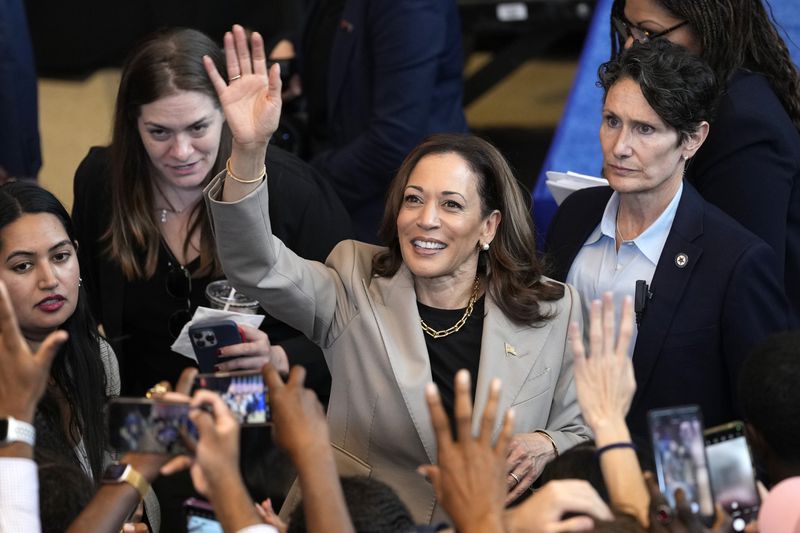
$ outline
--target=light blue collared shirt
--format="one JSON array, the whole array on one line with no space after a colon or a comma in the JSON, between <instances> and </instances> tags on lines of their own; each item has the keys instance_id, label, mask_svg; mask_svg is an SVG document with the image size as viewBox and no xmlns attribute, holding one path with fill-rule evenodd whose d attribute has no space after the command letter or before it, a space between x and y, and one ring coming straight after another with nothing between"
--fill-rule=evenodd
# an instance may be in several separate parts
<instances>
[{"instance_id":1,"label":"light blue collared shirt","mask_svg":"<svg viewBox=\"0 0 800 533\"><path fill-rule=\"evenodd\" d=\"M582 307L586 323L585 336L588 340L588 320L591 303L594 299L601 299L604 293L610 292L614 295L615 315L618 333L623 298L628 295L635 297L636 280L644 280L650 285L663 248L672 226L683 189L682 181L678 190L666 208L652 224L635 239L624 241L617 252L616 247L616 220L619 204L619 194L614 192L608 202L600 222L587 239L571 265L566 281L577 289L581 297ZM638 330L634 324L634 332L629 351L632 356Z\"/></svg>"}]
</instances>

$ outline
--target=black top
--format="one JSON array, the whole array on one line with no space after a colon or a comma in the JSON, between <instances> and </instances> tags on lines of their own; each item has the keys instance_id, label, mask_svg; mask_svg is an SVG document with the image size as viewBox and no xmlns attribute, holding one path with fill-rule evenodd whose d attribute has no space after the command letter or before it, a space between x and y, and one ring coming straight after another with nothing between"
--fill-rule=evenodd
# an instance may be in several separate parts
<instances>
[{"instance_id":1,"label":"black top","mask_svg":"<svg viewBox=\"0 0 800 533\"><path fill-rule=\"evenodd\" d=\"M344 8L345 0L321 0L316 7L309 21L304 41L304 48L308 63L314 67L303 70L303 85L307 98L309 131L315 151L327 144L328 137L327 128L327 111L328 77L331 50L336 32L339 26Z\"/></svg>"},{"instance_id":2,"label":"black top","mask_svg":"<svg viewBox=\"0 0 800 533\"><path fill-rule=\"evenodd\" d=\"M484 304L485 298L481 297L475 302L472 313L461 329L447 336L436 339L426 333L424 335L429 356L433 381L438 387L444 408L453 426L454 418L454 376L461 369L469 370L471 377L471 394L474 402L479 367L484 316ZM436 330L443 330L453 326L463 317L466 308L451 310L433 308L417 302L420 316L428 326Z\"/></svg>"},{"instance_id":3,"label":"black top","mask_svg":"<svg viewBox=\"0 0 800 533\"><path fill-rule=\"evenodd\" d=\"M125 333L121 340L124 352L130 356L125 359L120 373L125 376L123 394L141 396L151 387L163 379L175 384L183 369L188 366L197 366L193 361L169 349L175 338L169 328L172 315L186 309L188 299L175 297L165 298L164 294L172 256L161 244L155 273L152 278L146 280L140 279L128 282L123 288L125 304L122 317L122 328ZM214 278L207 276L202 278L192 277L188 301L191 305L190 314L194 313L198 306L209 306L205 294L205 288ZM200 266L199 257L184 266L190 274L194 274Z\"/></svg>"}]
</instances>

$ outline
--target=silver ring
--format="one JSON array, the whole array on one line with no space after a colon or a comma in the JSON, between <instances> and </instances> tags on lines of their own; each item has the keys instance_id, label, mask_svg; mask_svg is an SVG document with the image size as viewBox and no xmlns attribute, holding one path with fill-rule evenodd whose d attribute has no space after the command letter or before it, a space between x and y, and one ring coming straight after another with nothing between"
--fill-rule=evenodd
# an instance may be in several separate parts
<instances>
[{"instance_id":1,"label":"silver ring","mask_svg":"<svg viewBox=\"0 0 800 533\"><path fill-rule=\"evenodd\" d=\"M521 479L515 473L511 472L509 472L509 474L515 481L515 485L517 485L520 483Z\"/></svg>"},{"instance_id":2,"label":"silver ring","mask_svg":"<svg viewBox=\"0 0 800 533\"><path fill-rule=\"evenodd\" d=\"M232 82L241 78L242 77L240 73L239 75L234 76L229 79L229 82Z\"/></svg>"}]
</instances>

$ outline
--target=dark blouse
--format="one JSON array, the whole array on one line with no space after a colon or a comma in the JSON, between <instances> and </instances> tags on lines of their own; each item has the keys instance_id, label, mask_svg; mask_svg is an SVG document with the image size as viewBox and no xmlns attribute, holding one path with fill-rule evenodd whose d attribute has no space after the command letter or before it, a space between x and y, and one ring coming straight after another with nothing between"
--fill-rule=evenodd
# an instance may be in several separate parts
<instances>
[{"instance_id":1,"label":"dark blouse","mask_svg":"<svg viewBox=\"0 0 800 533\"><path fill-rule=\"evenodd\" d=\"M452 425L454 420L454 376L460 369L467 369L471 376L471 393L474 401L479 366L484 317L484 307L485 297L481 297L475 302L472 314L461 329L447 336L436 339L426 333L424 335L431 365L432 378L439 390L443 405ZM464 314L466 308L451 310L433 308L417 302L420 316L428 326L436 330L446 329L457 323Z\"/></svg>"},{"instance_id":2,"label":"dark blouse","mask_svg":"<svg viewBox=\"0 0 800 533\"><path fill-rule=\"evenodd\" d=\"M122 317L122 329L125 334L122 340L125 353L130 355L125 358L122 373L126 378L123 382L123 394L141 396L151 387L163 379L175 384L183 369L189 366L198 366L191 359L172 351L170 347L176 338L170 330L170 322L176 322L172 317L189 307L190 316L200 306L209 306L205 293L206 286L217 278L209 276L198 278L192 277L188 300L170 295L165 298L167 280L174 261L171 254L162 243L155 273L151 279L139 279L128 282L123 288L125 304ZM197 258L184 267L193 275L199 267L201 261ZM182 326L179 321L176 326Z\"/></svg>"}]
</instances>

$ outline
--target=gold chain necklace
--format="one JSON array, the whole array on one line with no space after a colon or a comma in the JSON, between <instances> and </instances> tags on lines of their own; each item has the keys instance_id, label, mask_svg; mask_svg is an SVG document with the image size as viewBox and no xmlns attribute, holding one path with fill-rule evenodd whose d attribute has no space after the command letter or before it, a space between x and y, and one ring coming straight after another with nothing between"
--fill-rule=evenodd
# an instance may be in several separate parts
<instances>
[{"instance_id":1,"label":"gold chain necklace","mask_svg":"<svg viewBox=\"0 0 800 533\"><path fill-rule=\"evenodd\" d=\"M423 331L435 339L447 336L458 331L463 327L467 320L472 314L474 305L477 300L480 286L480 281L478 276L476 276L472 293L464 314L455 324L449 328L442 330L435 330L426 324L424 320L420 318L420 323Z\"/></svg>"}]
</instances>

